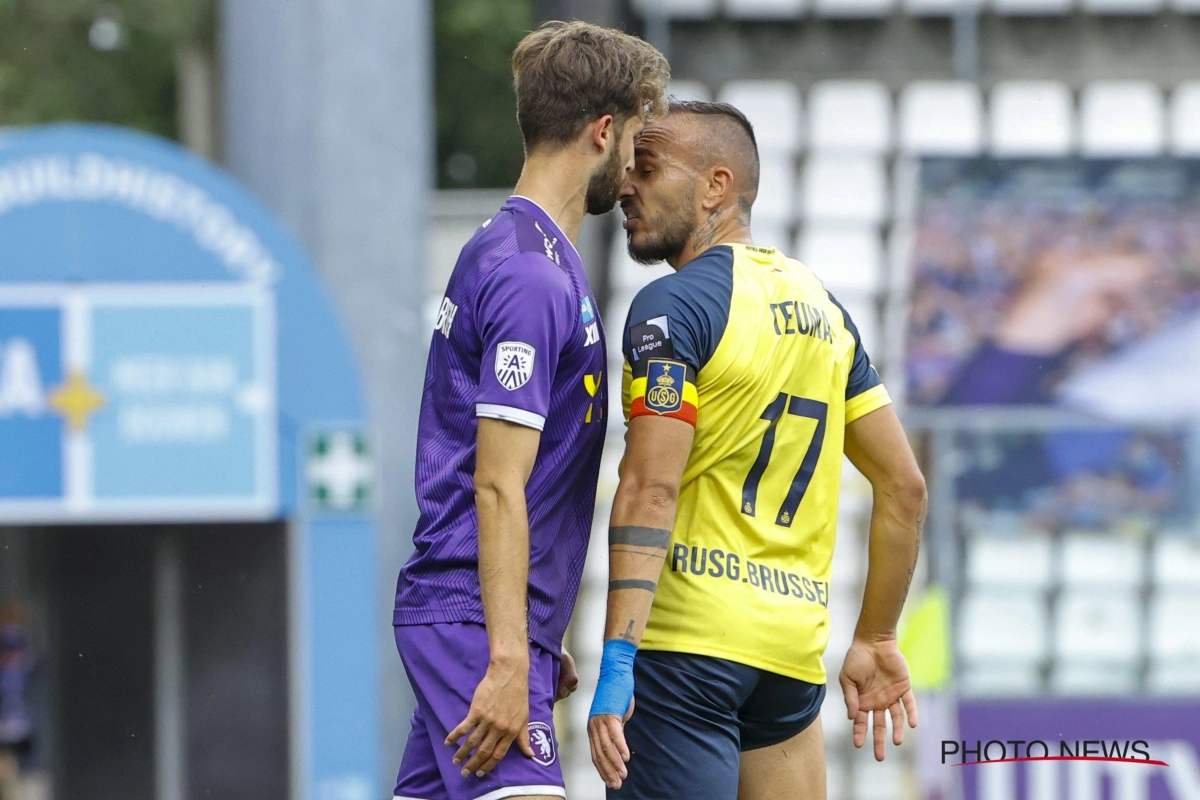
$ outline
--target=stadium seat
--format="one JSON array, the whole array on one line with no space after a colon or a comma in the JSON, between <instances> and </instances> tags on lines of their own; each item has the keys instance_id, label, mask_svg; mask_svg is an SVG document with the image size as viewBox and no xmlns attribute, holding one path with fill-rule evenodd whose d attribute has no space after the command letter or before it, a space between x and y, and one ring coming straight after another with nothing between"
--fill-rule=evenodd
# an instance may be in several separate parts
<instances>
[{"instance_id":1,"label":"stadium seat","mask_svg":"<svg viewBox=\"0 0 1200 800\"><path fill-rule=\"evenodd\" d=\"M977 155L983 149L983 105L981 92L977 84L959 81L918 81L906 85L900 94L899 113L899 145L903 151L916 154L939 155Z\"/></svg>"},{"instance_id":2,"label":"stadium seat","mask_svg":"<svg viewBox=\"0 0 1200 800\"><path fill-rule=\"evenodd\" d=\"M1109 536L1083 533L1064 535L1062 550L1062 581L1069 587L1103 586L1107 587L1138 588L1143 581L1144 563L1143 549L1141 543Z\"/></svg>"},{"instance_id":3,"label":"stadium seat","mask_svg":"<svg viewBox=\"0 0 1200 800\"><path fill-rule=\"evenodd\" d=\"M1082 91L1080 102L1081 132L1081 150L1085 156L1100 157L1121 157L1155 155L1163 151L1167 137L1162 94L1154 84L1141 81L1097 81L1087 85Z\"/></svg>"},{"instance_id":4,"label":"stadium seat","mask_svg":"<svg viewBox=\"0 0 1200 800\"><path fill-rule=\"evenodd\" d=\"M1009 666L1032 665L1044 659L1047 653L1047 632L1046 611L1043 592L1025 589L1016 590L978 589L971 588L961 602L958 624L958 648L964 662L970 665L988 664Z\"/></svg>"},{"instance_id":5,"label":"stadium seat","mask_svg":"<svg viewBox=\"0 0 1200 800\"><path fill-rule=\"evenodd\" d=\"M902 5L904 12L909 15L919 17L939 17L952 16L962 7L966 5L977 8L982 5L982 0L903 0Z\"/></svg>"},{"instance_id":6,"label":"stadium seat","mask_svg":"<svg viewBox=\"0 0 1200 800\"><path fill-rule=\"evenodd\" d=\"M1146 688L1149 693L1154 695L1180 697L1194 697L1200 694L1200 662L1194 660L1159 663L1152 663L1147 673Z\"/></svg>"},{"instance_id":7,"label":"stadium seat","mask_svg":"<svg viewBox=\"0 0 1200 800\"><path fill-rule=\"evenodd\" d=\"M814 6L816 13L820 16L832 18L862 18L881 17L889 14L894 5L894 0L814 0Z\"/></svg>"},{"instance_id":8,"label":"stadium seat","mask_svg":"<svg viewBox=\"0 0 1200 800\"><path fill-rule=\"evenodd\" d=\"M703 82L690 80L673 80L668 85L667 94L673 99L681 101L710 101L712 97L710 90Z\"/></svg>"},{"instance_id":9,"label":"stadium seat","mask_svg":"<svg viewBox=\"0 0 1200 800\"><path fill-rule=\"evenodd\" d=\"M1170 104L1170 149L1176 156L1193 156L1200 155L1200 81L1188 81L1177 85L1172 94ZM1195 10L1200 11L1200 0Z\"/></svg>"},{"instance_id":10,"label":"stadium seat","mask_svg":"<svg viewBox=\"0 0 1200 800\"><path fill-rule=\"evenodd\" d=\"M1158 13L1162 10L1165 4L1164 0L1082 0L1082 9L1088 13L1102 15L1146 15Z\"/></svg>"},{"instance_id":11,"label":"stadium seat","mask_svg":"<svg viewBox=\"0 0 1200 800\"><path fill-rule=\"evenodd\" d=\"M809 146L814 149L883 154L892 147L892 100L887 88L878 81L857 80L853 81L822 81L814 85L808 96L809 120Z\"/></svg>"},{"instance_id":12,"label":"stadium seat","mask_svg":"<svg viewBox=\"0 0 1200 800\"><path fill-rule=\"evenodd\" d=\"M808 222L859 223L879 224L887 212L887 192L885 171L881 160L872 156L828 155L817 153L810 156L803 170L799 185L800 195L799 207L802 215Z\"/></svg>"},{"instance_id":13,"label":"stadium seat","mask_svg":"<svg viewBox=\"0 0 1200 800\"><path fill-rule=\"evenodd\" d=\"M990 124L990 150L994 155L1011 157L1067 155L1075 144L1074 114L1071 93L1066 85L1053 81L1009 81L998 83L991 93Z\"/></svg>"},{"instance_id":14,"label":"stadium seat","mask_svg":"<svg viewBox=\"0 0 1200 800\"><path fill-rule=\"evenodd\" d=\"M676 19L704 19L716 15L718 5L717 0L633 0L633 9L643 17L651 16L654 11L671 18Z\"/></svg>"},{"instance_id":15,"label":"stadium seat","mask_svg":"<svg viewBox=\"0 0 1200 800\"><path fill-rule=\"evenodd\" d=\"M752 218L755 223L768 221L791 223L794 217L794 198L796 178L795 161L790 153L776 150L764 150L760 155L760 169L759 188L752 212ZM779 244L786 246L786 241Z\"/></svg>"},{"instance_id":16,"label":"stadium seat","mask_svg":"<svg viewBox=\"0 0 1200 800\"><path fill-rule=\"evenodd\" d=\"M1044 590L1049 588L1052 580L1053 548L1050 538L1026 536L1011 538L983 534L970 537L966 540L966 578L969 584L975 587L997 587L1028 588Z\"/></svg>"},{"instance_id":17,"label":"stadium seat","mask_svg":"<svg viewBox=\"0 0 1200 800\"><path fill-rule=\"evenodd\" d=\"M1058 661L1077 664L1104 664L1113 667L1132 667L1140 655L1140 642L1139 605L1136 593L1107 587L1067 590L1060 596L1055 617L1054 636L1055 655Z\"/></svg>"},{"instance_id":18,"label":"stadium seat","mask_svg":"<svg viewBox=\"0 0 1200 800\"><path fill-rule=\"evenodd\" d=\"M1074 4L1073 0L991 0L991 7L997 14L1004 15L1035 16L1043 16L1065 14L1070 12Z\"/></svg>"},{"instance_id":19,"label":"stadium seat","mask_svg":"<svg viewBox=\"0 0 1200 800\"><path fill-rule=\"evenodd\" d=\"M743 112L753 125L760 151L764 153L780 151L790 154L797 151L801 143L802 106L799 89L792 82L771 80L745 80L726 83L719 92L718 99L733 105Z\"/></svg>"},{"instance_id":20,"label":"stadium seat","mask_svg":"<svg viewBox=\"0 0 1200 800\"><path fill-rule=\"evenodd\" d=\"M1065 696L1088 697L1111 697L1126 696L1135 692L1137 688L1137 673L1133 666L1128 665L1119 667L1109 665L1086 662L1071 661L1056 664L1050 676L1050 688L1054 693Z\"/></svg>"},{"instance_id":21,"label":"stadium seat","mask_svg":"<svg viewBox=\"0 0 1200 800\"><path fill-rule=\"evenodd\" d=\"M1157 663L1177 661L1189 661L1200 664L1200 592L1194 585L1186 589L1162 590L1156 592L1149 606L1149 618L1150 632L1149 647L1151 659Z\"/></svg>"},{"instance_id":22,"label":"stadium seat","mask_svg":"<svg viewBox=\"0 0 1200 800\"><path fill-rule=\"evenodd\" d=\"M846 291L853 293L870 293L882 290L882 246L878 230L872 225L830 225L812 224L804 228L799 237L795 250L797 257L818 275L830 291L836 294Z\"/></svg>"},{"instance_id":23,"label":"stadium seat","mask_svg":"<svg viewBox=\"0 0 1200 800\"><path fill-rule=\"evenodd\" d=\"M725 0L725 12L730 18L758 20L783 19L798 18L805 10L806 0Z\"/></svg>"},{"instance_id":24,"label":"stadium seat","mask_svg":"<svg viewBox=\"0 0 1200 800\"><path fill-rule=\"evenodd\" d=\"M1152 581L1159 589L1173 587L1191 587L1196 585L1197 576L1200 575L1200 540L1182 535L1160 535L1154 542L1152 562Z\"/></svg>"}]
</instances>

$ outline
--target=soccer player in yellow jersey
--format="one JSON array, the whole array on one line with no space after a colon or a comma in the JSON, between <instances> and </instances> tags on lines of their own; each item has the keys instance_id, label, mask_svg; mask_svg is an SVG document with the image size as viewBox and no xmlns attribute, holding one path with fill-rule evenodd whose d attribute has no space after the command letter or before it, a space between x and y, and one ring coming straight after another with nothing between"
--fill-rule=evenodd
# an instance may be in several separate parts
<instances>
[{"instance_id":1,"label":"soccer player in yellow jersey","mask_svg":"<svg viewBox=\"0 0 1200 800\"><path fill-rule=\"evenodd\" d=\"M822 800L825 796L824 752L819 715L826 677L822 662L829 632L828 603L843 452L868 479L874 490L868 576L862 609L840 678L857 747L873 728L876 759L885 756L886 716L893 716L893 743L902 743L905 718L914 727L917 715L905 661L896 644L896 625L916 561L926 499L925 486L904 432L849 316L807 267L771 248L755 247L749 229L760 169L752 128L742 113L724 104L676 103L664 120L646 128L636 143L636 164L621 192L631 255L646 263L664 260L676 270L638 293L625 326L623 399L628 422L625 456L611 518L608 611L599 684L588 724L593 758L611 797L641 800Z\"/></svg>"}]
</instances>

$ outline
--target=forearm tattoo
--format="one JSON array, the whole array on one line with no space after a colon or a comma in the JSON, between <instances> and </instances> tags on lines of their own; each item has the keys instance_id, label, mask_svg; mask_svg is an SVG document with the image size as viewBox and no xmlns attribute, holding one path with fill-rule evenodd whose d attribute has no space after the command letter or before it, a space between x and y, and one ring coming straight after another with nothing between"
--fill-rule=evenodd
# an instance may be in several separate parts
<instances>
[{"instance_id":1,"label":"forearm tattoo","mask_svg":"<svg viewBox=\"0 0 1200 800\"><path fill-rule=\"evenodd\" d=\"M667 529L662 529L640 526L614 526L609 529L609 546L625 545L667 550L670 541L671 531Z\"/></svg>"}]
</instances>

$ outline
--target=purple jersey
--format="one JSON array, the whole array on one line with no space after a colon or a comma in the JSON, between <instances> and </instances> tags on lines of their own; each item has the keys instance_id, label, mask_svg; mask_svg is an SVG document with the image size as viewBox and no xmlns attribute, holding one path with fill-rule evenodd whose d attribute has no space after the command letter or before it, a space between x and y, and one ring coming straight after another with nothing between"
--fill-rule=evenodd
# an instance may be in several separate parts
<instances>
[{"instance_id":1,"label":"purple jersey","mask_svg":"<svg viewBox=\"0 0 1200 800\"><path fill-rule=\"evenodd\" d=\"M491 417L541 429L541 443L526 490L531 555L528 589L529 639L557 654L575 603L592 524L595 491L606 424L606 357L603 333L579 255L554 222L535 202L514 196L462 249L441 305L427 364L418 431L416 486L420 517L414 536L415 552L400 573L393 621L397 626L461 622L485 623L478 574L478 528L473 484L478 416Z\"/></svg>"}]
</instances>

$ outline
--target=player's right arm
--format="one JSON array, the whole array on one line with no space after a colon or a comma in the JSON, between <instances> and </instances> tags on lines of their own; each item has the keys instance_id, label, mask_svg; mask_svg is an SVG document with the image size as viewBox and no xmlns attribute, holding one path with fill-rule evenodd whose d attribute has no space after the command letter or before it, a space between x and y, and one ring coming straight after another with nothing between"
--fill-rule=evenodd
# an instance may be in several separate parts
<instances>
[{"instance_id":1,"label":"player's right arm","mask_svg":"<svg viewBox=\"0 0 1200 800\"><path fill-rule=\"evenodd\" d=\"M599 681L589 716L588 730L594 764L607 785L618 790L627 775L626 763L630 757L622 726L633 709L633 660L647 624L674 525L679 491L694 439L697 410L696 375L711 354L715 318L722 313L719 301L707 303L674 276L656 281L639 292L632 305L623 340L626 369L623 403L629 420L624 458L610 521L608 609Z\"/></svg>"},{"instance_id":2,"label":"player's right arm","mask_svg":"<svg viewBox=\"0 0 1200 800\"><path fill-rule=\"evenodd\" d=\"M575 329L574 300L569 280L561 268L540 254L520 253L501 265L483 281L474 311L483 351L475 409L478 420L474 480L478 534L478 573L489 646L489 665L473 696L467 716L448 734L445 744L458 747L453 760L467 774L485 775L506 755L514 740L526 756L533 757L528 730L529 705L528 686L530 663L527 617L527 593L530 558L530 536L525 489L534 468L560 351Z\"/></svg>"},{"instance_id":3,"label":"player's right arm","mask_svg":"<svg viewBox=\"0 0 1200 800\"><path fill-rule=\"evenodd\" d=\"M917 711L906 663L897 645L897 625L916 565L926 506L926 485L899 419L892 405L880 406L847 425L845 439L845 454L872 485L873 503L869 539L869 564L864 600L854 636L840 676L850 719L854 720L854 741L856 748L865 744L869 714L873 715L875 759L883 761L886 749L886 712L893 716L893 744L902 744L905 713L912 728L917 725Z\"/></svg>"}]
</instances>

